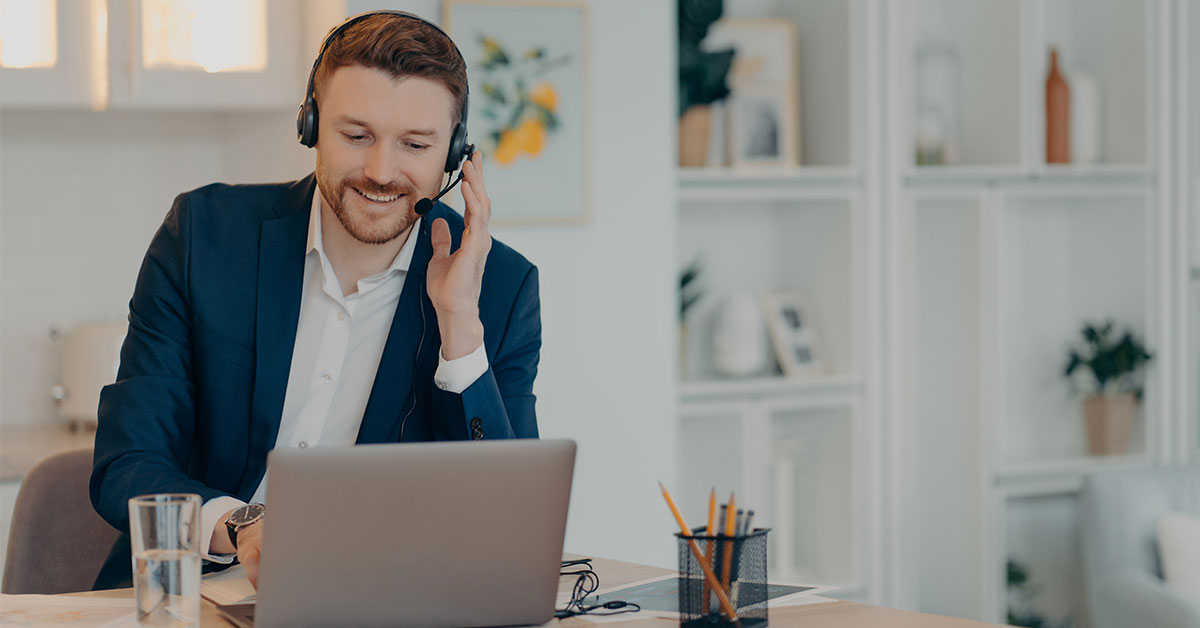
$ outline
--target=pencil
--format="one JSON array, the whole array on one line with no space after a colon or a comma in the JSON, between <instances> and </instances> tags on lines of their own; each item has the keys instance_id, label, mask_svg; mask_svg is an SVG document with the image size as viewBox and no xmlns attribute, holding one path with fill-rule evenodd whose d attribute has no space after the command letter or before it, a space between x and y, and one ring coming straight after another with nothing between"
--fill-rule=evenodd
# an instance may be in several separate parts
<instances>
[{"instance_id":1,"label":"pencil","mask_svg":"<svg viewBox=\"0 0 1200 628\"><path fill-rule=\"evenodd\" d=\"M728 515L726 519L724 532L727 538L724 542L722 572L722 586L727 593L729 591L732 559L733 539L736 533L735 526L735 496L731 492L731 497L727 508Z\"/></svg>"},{"instance_id":2,"label":"pencil","mask_svg":"<svg viewBox=\"0 0 1200 628\"><path fill-rule=\"evenodd\" d=\"M681 530L683 536L688 539L690 549L700 566L706 580L716 593L721 607L730 621L739 628L743 628L739 618L729 599L716 577L710 565L706 560L692 537L691 531L684 521L667 489L659 482L661 491Z\"/></svg>"},{"instance_id":3,"label":"pencil","mask_svg":"<svg viewBox=\"0 0 1200 628\"><path fill-rule=\"evenodd\" d=\"M706 536L711 537L715 534L714 526L715 524L716 498L715 487L713 487L710 493L707 524L706 532ZM711 604L710 596L711 592L707 581L704 581L702 587L702 610L704 615L709 615ZM711 564L714 547L712 539L709 539L706 544L705 559Z\"/></svg>"}]
</instances>

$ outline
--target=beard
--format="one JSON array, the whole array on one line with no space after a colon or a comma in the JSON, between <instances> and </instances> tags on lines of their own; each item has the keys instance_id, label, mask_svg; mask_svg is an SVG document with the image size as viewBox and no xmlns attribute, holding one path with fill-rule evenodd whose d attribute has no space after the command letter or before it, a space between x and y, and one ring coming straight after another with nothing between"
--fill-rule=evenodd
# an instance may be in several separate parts
<instances>
[{"instance_id":1,"label":"beard","mask_svg":"<svg viewBox=\"0 0 1200 628\"><path fill-rule=\"evenodd\" d=\"M318 169L318 186L322 193L322 199L331 210L348 234L360 242L367 244L384 244L392 241L408 231L418 218L413 209L419 193L413 185L396 182L380 185L364 178L344 179L334 183L321 176ZM361 195L359 191L376 196L387 196L404 195L392 203L398 205L396 210L382 215L354 209L352 203L367 204L372 202Z\"/></svg>"}]
</instances>

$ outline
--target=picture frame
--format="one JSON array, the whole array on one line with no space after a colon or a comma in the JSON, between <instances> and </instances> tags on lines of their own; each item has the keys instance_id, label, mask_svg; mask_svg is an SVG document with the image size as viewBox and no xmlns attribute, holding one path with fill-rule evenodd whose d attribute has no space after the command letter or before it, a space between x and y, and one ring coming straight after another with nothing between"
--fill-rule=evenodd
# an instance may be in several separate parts
<instances>
[{"instance_id":1,"label":"picture frame","mask_svg":"<svg viewBox=\"0 0 1200 628\"><path fill-rule=\"evenodd\" d=\"M727 160L731 167L757 167L786 168L799 166L802 161L801 141L802 135L799 101L800 68L795 25L791 20L780 18L723 18L713 24L701 47L707 51L734 49L735 56L728 78L731 93L728 99L728 128Z\"/></svg>"},{"instance_id":2,"label":"picture frame","mask_svg":"<svg viewBox=\"0 0 1200 628\"><path fill-rule=\"evenodd\" d=\"M795 132L796 122L795 113L784 90L777 86L753 85L741 87L731 95L728 108L728 160L731 166L739 168L756 167L769 167L784 168L797 166Z\"/></svg>"},{"instance_id":3,"label":"picture frame","mask_svg":"<svg viewBox=\"0 0 1200 628\"><path fill-rule=\"evenodd\" d=\"M765 296L764 303L769 333L783 374L788 377L809 377L828 374L829 368L819 327L806 297L797 291L771 293Z\"/></svg>"},{"instance_id":4,"label":"picture frame","mask_svg":"<svg viewBox=\"0 0 1200 628\"><path fill-rule=\"evenodd\" d=\"M481 153L489 196L494 202L491 225L498 226L585 224L590 218L589 131L589 45L588 8L583 2L568 0L549 2L525 0L444 0L442 25L455 41L466 60L470 98L468 114L468 137Z\"/></svg>"}]
</instances>

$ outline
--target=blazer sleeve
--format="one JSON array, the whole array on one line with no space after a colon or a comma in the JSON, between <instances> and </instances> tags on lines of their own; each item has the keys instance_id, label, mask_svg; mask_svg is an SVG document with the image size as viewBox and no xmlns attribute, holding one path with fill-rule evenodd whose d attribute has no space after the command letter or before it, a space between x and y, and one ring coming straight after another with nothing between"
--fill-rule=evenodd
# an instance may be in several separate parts
<instances>
[{"instance_id":1,"label":"blazer sleeve","mask_svg":"<svg viewBox=\"0 0 1200 628\"><path fill-rule=\"evenodd\" d=\"M198 493L204 501L226 494L208 487L186 475L195 421L190 314L188 300L189 217L187 195L180 195L153 239L141 266L130 305L128 332L122 347L116 382L101 390L90 494L95 509L108 523L126 534L129 530L127 499L141 494L169 492Z\"/></svg>"},{"instance_id":2,"label":"blazer sleeve","mask_svg":"<svg viewBox=\"0 0 1200 628\"><path fill-rule=\"evenodd\" d=\"M531 265L521 283L493 358L489 362L489 369L459 395L432 386L433 409L442 433L454 438L471 440L538 437L533 386L539 361L541 342L540 301L537 267Z\"/></svg>"}]
</instances>

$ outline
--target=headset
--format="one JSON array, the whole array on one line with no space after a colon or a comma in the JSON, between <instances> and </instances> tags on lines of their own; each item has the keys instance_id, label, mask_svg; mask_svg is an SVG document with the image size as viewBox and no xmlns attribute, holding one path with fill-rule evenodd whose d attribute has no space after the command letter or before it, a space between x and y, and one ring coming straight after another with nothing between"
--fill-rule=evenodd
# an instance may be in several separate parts
<instances>
[{"instance_id":1,"label":"headset","mask_svg":"<svg viewBox=\"0 0 1200 628\"><path fill-rule=\"evenodd\" d=\"M314 82L316 72L330 43L349 27L369 17L377 15L392 15L417 21L432 28L447 38L466 67L465 59L457 46L445 31L438 26L412 13L392 10L377 10L363 13L350 17L332 31L324 40L308 78L305 98L298 111L296 124L299 143L307 147L314 147L317 142L318 128L318 108L314 96ZM417 202L414 209L418 215L423 215L432 209L433 204L463 179L463 174L460 167L474 152L475 147L467 142L467 122L469 106L469 86L466 91L458 123L453 127L443 173L453 174L457 169L460 173L432 199L424 198Z\"/></svg>"}]
</instances>

